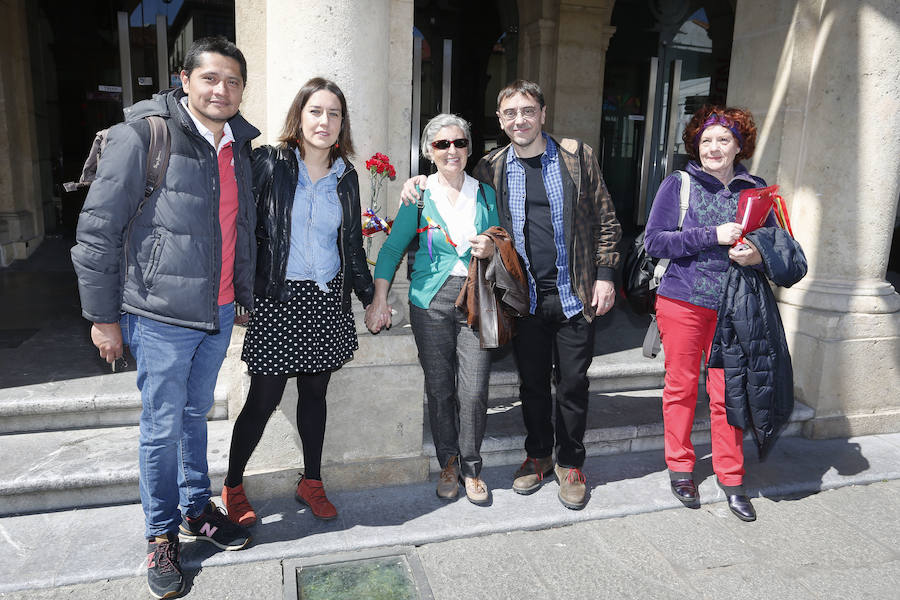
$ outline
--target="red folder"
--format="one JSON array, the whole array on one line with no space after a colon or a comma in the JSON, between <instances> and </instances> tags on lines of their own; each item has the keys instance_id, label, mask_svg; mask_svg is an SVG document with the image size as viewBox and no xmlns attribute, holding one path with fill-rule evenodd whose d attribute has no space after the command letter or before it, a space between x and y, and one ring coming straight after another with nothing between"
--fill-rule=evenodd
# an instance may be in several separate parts
<instances>
[{"instance_id":1,"label":"red folder","mask_svg":"<svg viewBox=\"0 0 900 600\"><path fill-rule=\"evenodd\" d=\"M767 187L741 190L739 198L737 213L737 221L742 225L742 235L738 242L743 242L743 235L763 226L774 206L778 185L773 185Z\"/></svg>"}]
</instances>

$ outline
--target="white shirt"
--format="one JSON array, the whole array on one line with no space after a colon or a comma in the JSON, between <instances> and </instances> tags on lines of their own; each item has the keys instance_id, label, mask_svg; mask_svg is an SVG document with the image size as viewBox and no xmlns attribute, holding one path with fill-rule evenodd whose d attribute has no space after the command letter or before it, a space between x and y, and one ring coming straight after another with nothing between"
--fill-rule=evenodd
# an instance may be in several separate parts
<instances>
[{"instance_id":1,"label":"white shirt","mask_svg":"<svg viewBox=\"0 0 900 600\"><path fill-rule=\"evenodd\" d=\"M447 195L447 188L438 179L438 174L433 174L428 177L426 186L430 193L430 196L449 231L445 232L456 245L456 251L459 256L464 256L471 246L469 240L478 233L475 228L476 202L478 190L478 181L466 174L464 182L456 200L455 205L451 205ZM468 264L459 260L451 271L451 275L468 276Z\"/></svg>"},{"instance_id":2,"label":"white shirt","mask_svg":"<svg viewBox=\"0 0 900 600\"><path fill-rule=\"evenodd\" d=\"M204 124L197 119L188 106L188 98L185 96L179 100L193 121L199 133L216 149L217 155L226 144L230 142L234 142L233 134L230 125L226 122L224 126L223 134L218 146L216 148L214 134Z\"/></svg>"}]
</instances>

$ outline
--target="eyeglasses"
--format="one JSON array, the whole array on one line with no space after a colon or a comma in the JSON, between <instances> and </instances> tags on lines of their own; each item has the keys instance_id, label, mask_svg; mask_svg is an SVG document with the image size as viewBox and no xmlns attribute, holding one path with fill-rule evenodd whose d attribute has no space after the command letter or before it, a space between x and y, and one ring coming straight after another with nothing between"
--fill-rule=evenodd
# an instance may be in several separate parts
<instances>
[{"instance_id":1,"label":"eyeglasses","mask_svg":"<svg viewBox=\"0 0 900 600\"><path fill-rule=\"evenodd\" d=\"M451 144L457 148L466 148L468 145L468 140L465 138L457 138L459 139L449 140L446 139L434 141L430 144L432 148L442 150L447 150Z\"/></svg>"},{"instance_id":2,"label":"eyeglasses","mask_svg":"<svg viewBox=\"0 0 900 600\"><path fill-rule=\"evenodd\" d=\"M524 119L533 119L537 115L539 110L538 107L532 106L527 106L520 109L507 109L500 112L502 118L508 121L514 120L520 113Z\"/></svg>"}]
</instances>

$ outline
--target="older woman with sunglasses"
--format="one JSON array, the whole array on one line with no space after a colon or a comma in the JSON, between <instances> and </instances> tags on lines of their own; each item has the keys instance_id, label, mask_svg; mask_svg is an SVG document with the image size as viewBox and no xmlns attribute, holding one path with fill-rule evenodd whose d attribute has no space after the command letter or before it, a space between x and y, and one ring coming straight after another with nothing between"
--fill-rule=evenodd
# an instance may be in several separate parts
<instances>
[{"instance_id":1,"label":"older woman with sunglasses","mask_svg":"<svg viewBox=\"0 0 900 600\"><path fill-rule=\"evenodd\" d=\"M466 280L469 257L485 258L493 254L493 243L487 236L478 234L498 224L494 190L466 174L464 169L471 150L470 124L456 115L441 114L429 121L423 131L422 154L436 165L437 172L429 177L421 208L414 204L401 206L386 241L379 254L375 270L375 298L366 311L366 325L373 333L390 324L391 311L386 301L391 279L410 241L418 234L419 246L411 273L409 290L410 320L424 374L431 430L441 471L436 492L439 498L451 500L457 497L461 474L468 499L475 504L486 504L489 500L488 487L480 477L482 462L480 452L485 426L491 356L489 350L480 349L479 334L467 326L465 317L454 304Z\"/></svg>"},{"instance_id":2,"label":"older woman with sunglasses","mask_svg":"<svg viewBox=\"0 0 900 600\"><path fill-rule=\"evenodd\" d=\"M740 162L754 153L757 132L751 113L742 109L704 106L693 115L682 136L690 159L685 180L673 173L663 181L656 196L646 227L645 246L651 256L672 259L657 292L656 312L665 352L665 384L663 395L664 440L665 456L674 495L688 507L699 507L699 496L692 476L696 458L690 436L696 407L701 353L708 358L716 326L720 299L730 261L744 266L757 265L763 258L751 243L731 247L741 237L742 227L736 220L738 198L741 190L766 186L761 178L751 175ZM743 521L755 521L756 513L743 488L744 465L742 443L743 431L729 424L726 416L724 375L722 369L708 368L706 386L709 397L713 469L726 496L730 510ZM689 205L682 227L678 226L681 186L689 185ZM775 219L772 215L766 226L775 226Z\"/></svg>"}]
</instances>

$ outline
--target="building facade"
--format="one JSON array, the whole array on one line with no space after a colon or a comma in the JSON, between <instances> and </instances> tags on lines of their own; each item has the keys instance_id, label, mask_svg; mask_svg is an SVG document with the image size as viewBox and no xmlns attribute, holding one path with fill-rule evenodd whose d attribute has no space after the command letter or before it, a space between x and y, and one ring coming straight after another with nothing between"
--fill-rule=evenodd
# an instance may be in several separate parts
<instances>
[{"instance_id":1,"label":"building facade","mask_svg":"<svg viewBox=\"0 0 900 600\"><path fill-rule=\"evenodd\" d=\"M360 168L375 151L388 154L400 174L426 171L416 152L418 132L427 117L445 110L461 113L474 124L477 152L504 143L493 115L496 90L515 76L539 81L547 94L549 132L577 137L596 147L622 222L632 233L642 227L658 182L686 159L677 139L686 118L700 103L711 100L750 108L761 132L749 170L778 185L790 208L794 230L809 259L809 275L794 288L777 292L794 360L796 397L816 411L805 432L812 437L830 437L900 430L900 296L886 279L893 245L897 253L896 227L900 179L900 12L896 0L497 0L490 2L444 2L421 0L234 0L235 40L248 59L250 73L242 112L263 131L262 142L275 140L288 106L302 82L317 74L337 80L347 96ZM73 173L60 174L59 157L79 154L62 148L54 132L62 132L74 117L57 110L65 86L51 84L46 38L54 3L42 3L44 14L22 0L0 0L3 14L0 61L0 265L26 256L63 220L58 180ZM184 47L185 28L168 35ZM396 197L401 181L390 184L387 197ZM123 2L122 10L134 9L136 2ZM89 137L78 142L87 150Z\"/></svg>"}]
</instances>

